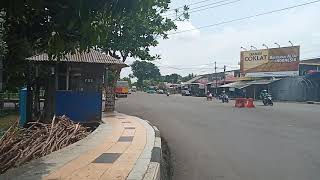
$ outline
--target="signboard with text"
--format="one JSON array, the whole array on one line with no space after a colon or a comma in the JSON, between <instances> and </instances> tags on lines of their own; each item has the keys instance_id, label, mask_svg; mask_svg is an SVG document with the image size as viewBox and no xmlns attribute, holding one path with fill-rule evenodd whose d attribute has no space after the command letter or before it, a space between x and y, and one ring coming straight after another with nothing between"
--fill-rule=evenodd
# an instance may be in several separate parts
<instances>
[{"instance_id":1,"label":"signboard with text","mask_svg":"<svg viewBox=\"0 0 320 180\"><path fill-rule=\"evenodd\" d=\"M298 70L300 51L300 46L291 46L293 47L273 48L260 50L246 51L242 51L240 57L240 69L241 73L248 77L264 77L277 76L281 77L282 76L293 76L298 75Z\"/></svg>"}]
</instances>

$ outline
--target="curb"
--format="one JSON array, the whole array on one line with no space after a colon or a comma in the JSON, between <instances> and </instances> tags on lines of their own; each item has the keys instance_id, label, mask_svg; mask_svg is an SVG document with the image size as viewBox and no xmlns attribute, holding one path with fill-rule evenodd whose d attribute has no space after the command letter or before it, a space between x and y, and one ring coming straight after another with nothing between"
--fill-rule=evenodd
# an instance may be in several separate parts
<instances>
[{"instance_id":1,"label":"curb","mask_svg":"<svg viewBox=\"0 0 320 180\"><path fill-rule=\"evenodd\" d=\"M162 154L161 145L161 139L160 132L157 127L153 126L149 121L141 119L136 117L136 121L137 119L147 130L147 142L143 151L138 159L135 164L132 170L129 174L127 178L127 180L160 180L160 166Z\"/></svg>"}]
</instances>

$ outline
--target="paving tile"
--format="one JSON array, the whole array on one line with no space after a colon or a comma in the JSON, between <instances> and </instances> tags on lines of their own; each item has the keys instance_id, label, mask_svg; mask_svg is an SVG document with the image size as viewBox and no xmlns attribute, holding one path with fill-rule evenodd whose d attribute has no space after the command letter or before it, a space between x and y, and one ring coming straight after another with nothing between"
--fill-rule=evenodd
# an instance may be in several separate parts
<instances>
[{"instance_id":1,"label":"paving tile","mask_svg":"<svg viewBox=\"0 0 320 180\"><path fill-rule=\"evenodd\" d=\"M135 136L121 136L118 140L118 142L132 142L132 141L134 137Z\"/></svg>"},{"instance_id":2,"label":"paving tile","mask_svg":"<svg viewBox=\"0 0 320 180\"><path fill-rule=\"evenodd\" d=\"M120 136L134 136L135 134L135 129L124 129L123 134Z\"/></svg>"},{"instance_id":3,"label":"paving tile","mask_svg":"<svg viewBox=\"0 0 320 180\"><path fill-rule=\"evenodd\" d=\"M157 147L155 147L152 149L151 162L156 162L160 163L161 159L161 148Z\"/></svg>"},{"instance_id":4,"label":"paving tile","mask_svg":"<svg viewBox=\"0 0 320 180\"><path fill-rule=\"evenodd\" d=\"M69 176L63 179L69 180L88 179L99 179L101 175L105 172L110 168L112 167L112 164L109 164L91 163L85 167L80 169L73 173Z\"/></svg>"},{"instance_id":5,"label":"paving tile","mask_svg":"<svg viewBox=\"0 0 320 180\"><path fill-rule=\"evenodd\" d=\"M93 163L112 163L116 161L121 155L121 153L104 153L102 154L93 161Z\"/></svg>"}]
</instances>

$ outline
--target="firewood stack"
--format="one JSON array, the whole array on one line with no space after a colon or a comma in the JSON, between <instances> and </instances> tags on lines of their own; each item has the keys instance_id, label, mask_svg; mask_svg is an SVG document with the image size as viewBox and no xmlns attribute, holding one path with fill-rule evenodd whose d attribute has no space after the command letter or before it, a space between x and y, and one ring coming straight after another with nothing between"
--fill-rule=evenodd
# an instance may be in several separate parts
<instances>
[{"instance_id":1,"label":"firewood stack","mask_svg":"<svg viewBox=\"0 0 320 180\"><path fill-rule=\"evenodd\" d=\"M81 125L75 123L66 116L59 117L54 117L51 124L47 124L39 122L32 122L28 123L29 127L27 128L18 128L18 123L16 123L10 127L6 133L1 137L0 142L0 173L3 173L12 168L17 167L25 163L34 159L39 158L58 150L84 138L90 133L88 129Z\"/></svg>"}]
</instances>

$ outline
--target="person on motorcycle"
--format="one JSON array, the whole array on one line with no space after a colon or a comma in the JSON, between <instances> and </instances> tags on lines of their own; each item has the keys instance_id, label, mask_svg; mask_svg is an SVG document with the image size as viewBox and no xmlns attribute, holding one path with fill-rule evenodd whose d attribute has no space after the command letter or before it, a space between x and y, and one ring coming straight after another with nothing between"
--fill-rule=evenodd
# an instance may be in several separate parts
<instances>
[{"instance_id":1,"label":"person on motorcycle","mask_svg":"<svg viewBox=\"0 0 320 180\"><path fill-rule=\"evenodd\" d=\"M225 91L222 91L221 96L220 94L220 98L224 104L224 102L227 102L228 104L229 100L228 96Z\"/></svg>"},{"instance_id":2,"label":"person on motorcycle","mask_svg":"<svg viewBox=\"0 0 320 180\"><path fill-rule=\"evenodd\" d=\"M260 94L260 97L262 100L268 97L269 95L267 91L268 90L262 90Z\"/></svg>"},{"instance_id":3,"label":"person on motorcycle","mask_svg":"<svg viewBox=\"0 0 320 180\"><path fill-rule=\"evenodd\" d=\"M207 100L212 100L212 95L210 91L208 91L207 94Z\"/></svg>"}]
</instances>

